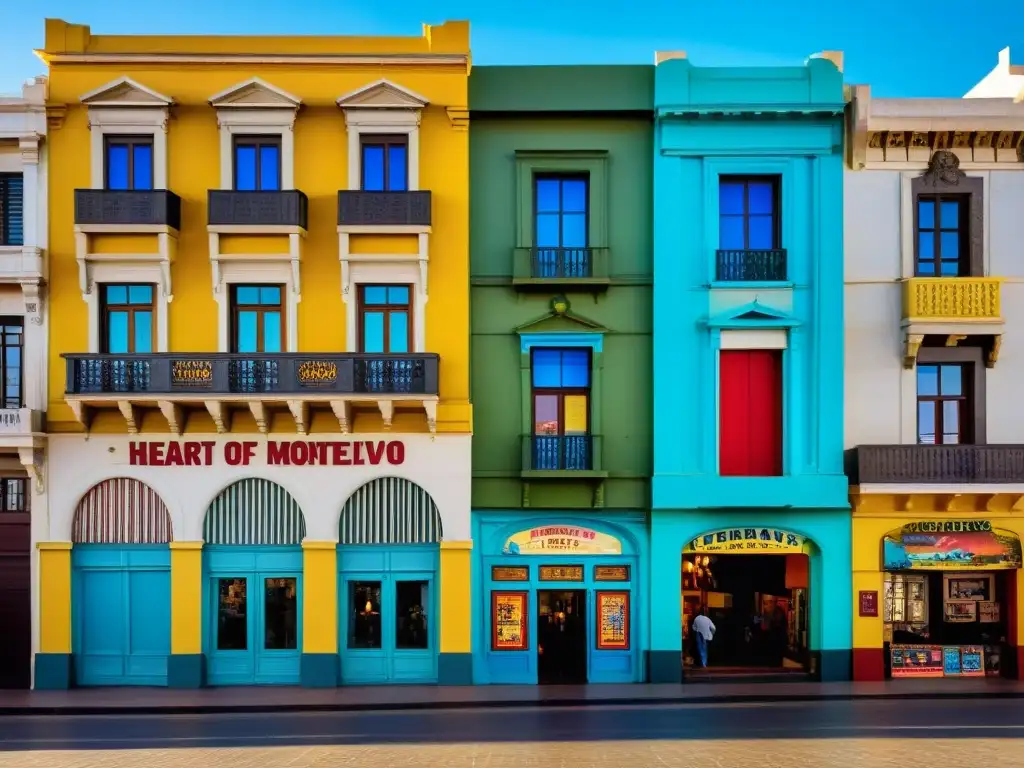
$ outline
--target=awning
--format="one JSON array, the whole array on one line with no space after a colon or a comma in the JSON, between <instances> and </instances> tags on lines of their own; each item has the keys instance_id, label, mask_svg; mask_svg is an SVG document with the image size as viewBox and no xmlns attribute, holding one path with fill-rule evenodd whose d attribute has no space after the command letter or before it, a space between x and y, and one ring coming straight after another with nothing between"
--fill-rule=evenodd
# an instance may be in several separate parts
<instances>
[{"instance_id":1,"label":"awning","mask_svg":"<svg viewBox=\"0 0 1024 768\"><path fill-rule=\"evenodd\" d=\"M989 570L1022 568L1022 549L1018 536L1011 531L994 528L989 520L944 520L913 522L886 534L883 539L883 570Z\"/></svg>"}]
</instances>

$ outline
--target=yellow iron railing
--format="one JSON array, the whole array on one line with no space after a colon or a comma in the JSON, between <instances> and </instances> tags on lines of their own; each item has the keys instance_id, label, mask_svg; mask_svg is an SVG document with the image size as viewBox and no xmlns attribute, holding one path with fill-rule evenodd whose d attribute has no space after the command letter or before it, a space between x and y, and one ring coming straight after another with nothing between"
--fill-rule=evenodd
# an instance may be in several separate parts
<instances>
[{"instance_id":1,"label":"yellow iron railing","mask_svg":"<svg viewBox=\"0 0 1024 768\"><path fill-rule=\"evenodd\" d=\"M916 277L905 280L903 298L903 318L914 321L1001 321L1001 288L1002 278L981 277L931 278Z\"/></svg>"}]
</instances>

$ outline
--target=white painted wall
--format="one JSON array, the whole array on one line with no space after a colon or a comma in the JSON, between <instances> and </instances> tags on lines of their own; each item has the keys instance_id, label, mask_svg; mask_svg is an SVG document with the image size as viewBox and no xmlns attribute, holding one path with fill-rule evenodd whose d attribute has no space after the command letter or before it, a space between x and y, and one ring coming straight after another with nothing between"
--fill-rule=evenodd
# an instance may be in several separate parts
<instances>
[{"instance_id":1,"label":"white painted wall","mask_svg":"<svg viewBox=\"0 0 1024 768\"><path fill-rule=\"evenodd\" d=\"M1023 66L1011 67L1011 59L1010 48L1006 47L999 52L996 67L966 94L963 98L1018 98L1024 91L1024 70Z\"/></svg>"}]
</instances>

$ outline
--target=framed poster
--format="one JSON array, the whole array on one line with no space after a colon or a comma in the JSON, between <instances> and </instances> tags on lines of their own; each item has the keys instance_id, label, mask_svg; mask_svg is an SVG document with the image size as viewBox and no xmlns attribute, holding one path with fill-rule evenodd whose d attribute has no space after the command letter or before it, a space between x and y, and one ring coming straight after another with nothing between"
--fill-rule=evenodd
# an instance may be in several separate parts
<instances>
[{"instance_id":1,"label":"framed poster","mask_svg":"<svg viewBox=\"0 0 1024 768\"><path fill-rule=\"evenodd\" d=\"M528 649L528 592L504 592L492 591L492 651L519 651Z\"/></svg>"},{"instance_id":2,"label":"framed poster","mask_svg":"<svg viewBox=\"0 0 1024 768\"><path fill-rule=\"evenodd\" d=\"M597 650L628 650L630 646L629 603L629 591L598 591L597 596Z\"/></svg>"},{"instance_id":3,"label":"framed poster","mask_svg":"<svg viewBox=\"0 0 1024 768\"><path fill-rule=\"evenodd\" d=\"M994 602L979 602L978 607L979 621L983 623L996 623L1000 621L1000 603Z\"/></svg>"},{"instance_id":4,"label":"framed poster","mask_svg":"<svg viewBox=\"0 0 1024 768\"><path fill-rule=\"evenodd\" d=\"M944 677L944 655L942 647L934 646L898 646L894 645L890 647L891 659L891 674L892 678L903 677Z\"/></svg>"},{"instance_id":5,"label":"framed poster","mask_svg":"<svg viewBox=\"0 0 1024 768\"><path fill-rule=\"evenodd\" d=\"M965 623L974 622L977 617L977 609L978 603L973 600L947 600L944 604L944 621L948 623Z\"/></svg>"},{"instance_id":6,"label":"framed poster","mask_svg":"<svg viewBox=\"0 0 1024 768\"><path fill-rule=\"evenodd\" d=\"M993 578L991 574L951 574L943 576L944 590L944 599L948 601L966 600L981 601L990 601L994 600Z\"/></svg>"},{"instance_id":7,"label":"framed poster","mask_svg":"<svg viewBox=\"0 0 1024 768\"><path fill-rule=\"evenodd\" d=\"M977 646L965 646L960 648L961 664L961 676L985 676L984 653L984 648Z\"/></svg>"}]
</instances>

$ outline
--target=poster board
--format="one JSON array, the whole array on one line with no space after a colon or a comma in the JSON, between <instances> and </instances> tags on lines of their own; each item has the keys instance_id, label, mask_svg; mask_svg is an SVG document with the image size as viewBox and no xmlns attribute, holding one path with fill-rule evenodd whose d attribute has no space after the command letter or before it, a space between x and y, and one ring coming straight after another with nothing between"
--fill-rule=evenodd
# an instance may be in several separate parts
<instances>
[{"instance_id":1,"label":"poster board","mask_svg":"<svg viewBox=\"0 0 1024 768\"><path fill-rule=\"evenodd\" d=\"M519 651L528 649L528 592L506 592L492 591L492 651Z\"/></svg>"},{"instance_id":2,"label":"poster board","mask_svg":"<svg viewBox=\"0 0 1024 768\"><path fill-rule=\"evenodd\" d=\"M628 591L598 591L597 596L597 650L629 650L630 642L629 603L630 597Z\"/></svg>"},{"instance_id":3,"label":"poster board","mask_svg":"<svg viewBox=\"0 0 1024 768\"><path fill-rule=\"evenodd\" d=\"M961 666L961 676L972 677L976 676L981 677L985 676L984 653L984 649L979 646L964 646L960 648Z\"/></svg>"},{"instance_id":4,"label":"poster board","mask_svg":"<svg viewBox=\"0 0 1024 768\"><path fill-rule=\"evenodd\" d=\"M913 677L917 678L940 677L944 676L944 663L943 650L941 646L908 646L891 646L891 674L892 678L903 677Z\"/></svg>"}]
</instances>

